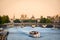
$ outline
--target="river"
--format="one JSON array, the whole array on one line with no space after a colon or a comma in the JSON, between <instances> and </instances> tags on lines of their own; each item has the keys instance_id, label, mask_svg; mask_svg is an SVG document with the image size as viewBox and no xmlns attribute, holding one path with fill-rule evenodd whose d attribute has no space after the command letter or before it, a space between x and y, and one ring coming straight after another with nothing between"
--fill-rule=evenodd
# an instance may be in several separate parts
<instances>
[{"instance_id":1,"label":"river","mask_svg":"<svg viewBox=\"0 0 60 40\"><path fill-rule=\"evenodd\" d=\"M23 28L19 27L14 27L6 29L9 31L9 36L8 34L7 40L60 40L60 29L49 28L45 28L37 27L33 28L29 26ZM29 32L31 31L37 31L41 33L41 37L39 38L34 38L29 36Z\"/></svg>"}]
</instances>

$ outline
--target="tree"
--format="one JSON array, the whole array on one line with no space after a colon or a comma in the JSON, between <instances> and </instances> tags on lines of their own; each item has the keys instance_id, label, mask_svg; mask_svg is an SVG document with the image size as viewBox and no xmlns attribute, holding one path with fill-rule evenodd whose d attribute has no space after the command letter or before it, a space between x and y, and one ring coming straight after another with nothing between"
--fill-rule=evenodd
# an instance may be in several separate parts
<instances>
[{"instance_id":1,"label":"tree","mask_svg":"<svg viewBox=\"0 0 60 40\"><path fill-rule=\"evenodd\" d=\"M23 22L29 22L29 20L23 20Z\"/></svg>"},{"instance_id":2,"label":"tree","mask_svg":"<svg viewBox=\"0 0 60 40\"><path fill-rule=\"evenodd\" d=\"M51 23L51 20L47 18L41 18L40 21L40 23Z\"/></svg>"},{"instance_id":3,"label":"tree","mask_svg":"<svg viewBox=\"0 0 60 40\"><path fill-rule=\"evenodd\" d=\"M37 21L35 20L29 19L27 20L23 20L23 22L28 22L35 23Z\"/></svg>"},{"instance_id":4,"label":"tree","mask_svg":"<svg viewBox=\"0 0 60 40\"><path fill-rule=\"evenodd\" d=\"M3 15L2 18L2 23L9 23L10 21L8 16Z\"/></svg>"},{"instance_id":5,"label":"tree","mask_svg":"<svg viewBox=\"0 0 60 40\"><path fill-rule=\"evenodd\" d=\"M0 24L9 23L10 21L8 16L2 15L4 16L0 16Z\"/></svg>"},{"instance_id":6,"label":"tree","mask_svg":"<svg viewBox=\"0 0 60 40\"><path fill-rule=\"evenodd\" d=\"M0 24L2 24L2 17L0 15Z\"/></svg>"},{"instance_id":7,"label":"tree","mask_svg":"<svg viewBox=\"0 0 60 40\"><path fill-rule=\"evenodd\" d=\"M40 21L40 23L46 23L46 18L41 18Z\"/></svg>"},{"instance_id":8,"label":"tree","mask_svg":"<svg viewBox=\"0 0 60 40\"><path fill-rule=\"evenodd\" d=\"M59 18L59 24L60 22L60 16Z\"/></svg>"},{"instance_id":9,"label":"tree","mask_svg":"<svg viewBox=\"0 0 60 40\"><path fill-rule=\"evenodd\" d=\"M22 22L18 19L17 19L12 22L16 23L18 23Z\"/></svg>"},{"instance_id":10,"label":"tree","mask_svg":"<svg viewBox=\"0 0 60 40\"><path fill-rule=\"evenodd\" d=\"M9 23L10 21L9 22L9 17L8 16L4 16L6 17L5 22L5 23Z\"/></svg>"},{"instance_id":11,"label":"tree","mask_svg":"<svg viewBox=\"0 0 60 40\"><path fill-rule=\"evenodd\" d=\"M52 23L51 19L46 19L46 23Z\"/></svg>"}]
</instances>

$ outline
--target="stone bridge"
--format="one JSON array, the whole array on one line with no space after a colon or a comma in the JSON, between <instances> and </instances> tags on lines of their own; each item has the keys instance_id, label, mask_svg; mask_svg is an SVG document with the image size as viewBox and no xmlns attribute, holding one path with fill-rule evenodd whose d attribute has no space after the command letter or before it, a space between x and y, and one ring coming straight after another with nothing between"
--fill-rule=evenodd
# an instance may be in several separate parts
<instances>
[{"instance_id":1,"label":"stone bridge","mask_svg":"<svg viewBox=\"0 0 60 40\"><path fill-rule=\"evenodd\" d=\"M60 24L54 23L6 23L3 25L12 26L10 27L19 26L23 27L27 26L38 27L43 27L43 28L47 27L50 28L48 27L60 28Z\"/></svg>"}]
</instances>

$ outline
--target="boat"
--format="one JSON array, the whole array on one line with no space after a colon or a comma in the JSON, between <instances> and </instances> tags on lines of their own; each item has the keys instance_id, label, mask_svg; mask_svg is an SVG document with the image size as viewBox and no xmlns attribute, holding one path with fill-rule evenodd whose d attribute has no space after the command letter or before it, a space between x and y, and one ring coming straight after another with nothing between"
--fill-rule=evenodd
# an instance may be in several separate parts
<instances>
[{"instance_id":1,"label":"boat","mask_svg":"<svg viewBox=\"0 0 60 40\"><path fill-rule=\"evenodd\" d=\"M28 33L31 35L29 36L37 38L40 37L40 32L35 31L32 31Z\"/></svg>"}]
</instances>

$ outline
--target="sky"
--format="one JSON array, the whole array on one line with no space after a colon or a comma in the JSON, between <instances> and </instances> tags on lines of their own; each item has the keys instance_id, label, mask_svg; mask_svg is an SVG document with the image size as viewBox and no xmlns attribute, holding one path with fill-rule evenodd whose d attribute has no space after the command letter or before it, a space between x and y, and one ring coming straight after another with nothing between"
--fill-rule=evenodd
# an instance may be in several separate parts
<instances>
[{"instance_id":1,"label":"sky","mask_svg":"<svg viewBox=\"0 0 60 40\"><path fill-rule=\"evenodd\" d=\"M60 14L60 0L0 0L0 15L7 15L11 18L13 18L14 14L16 18L20 18L21 14L27 14L28 17L31 17L33 15L36 17L34 18L39 18L41 16L45 16L43 17L49 16L53 16L59 14Z\"/></svg>"}]
</instances>

